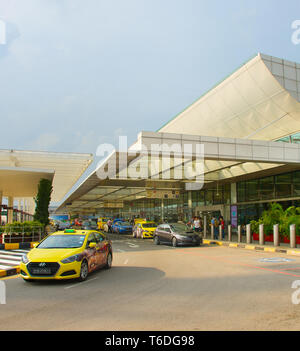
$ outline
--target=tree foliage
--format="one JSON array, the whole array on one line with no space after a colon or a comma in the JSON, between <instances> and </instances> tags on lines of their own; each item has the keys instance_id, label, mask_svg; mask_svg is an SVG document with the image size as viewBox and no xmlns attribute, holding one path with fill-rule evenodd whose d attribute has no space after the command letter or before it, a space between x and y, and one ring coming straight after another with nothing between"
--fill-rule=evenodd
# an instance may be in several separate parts
<instances>
[{"instance_id":1,"label":"tree foliage","mask_svg":"<svg viewBox=\"0 0 300 351\"><path fill-rule=\"evenodd\" d=\"M53 190L52 183L50 180L46 179L41 179L38 186L38 191L37 195L34 200L35 200L36 207L34 217L34 221L38 221L44 225L48 225L49 223L49 206L51 199L51 195Z\"/></svg>"}]
</instances>

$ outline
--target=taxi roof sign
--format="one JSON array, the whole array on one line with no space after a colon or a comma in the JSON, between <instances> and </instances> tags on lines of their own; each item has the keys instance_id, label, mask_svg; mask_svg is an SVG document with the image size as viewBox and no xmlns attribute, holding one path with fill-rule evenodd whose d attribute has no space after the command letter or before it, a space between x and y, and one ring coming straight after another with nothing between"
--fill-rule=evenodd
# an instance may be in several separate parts
<instances>
[{"instance_id":1,"label":"taxi roof sign","mask_svg":"<svg viewBox=\"0 0 300 351\"><path fill-rule=\"evenodd\" d=\"M66 229L65 228L64 233L76 233L76 230L74 229Z\"/></svg>"}]
</instances>

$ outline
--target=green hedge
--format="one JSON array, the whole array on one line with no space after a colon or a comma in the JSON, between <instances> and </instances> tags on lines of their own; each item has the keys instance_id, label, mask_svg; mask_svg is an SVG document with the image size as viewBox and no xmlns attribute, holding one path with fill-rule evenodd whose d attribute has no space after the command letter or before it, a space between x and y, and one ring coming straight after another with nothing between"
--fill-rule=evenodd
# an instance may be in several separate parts
<instances>
[{"instance_id":1,"label":"green hedge","mask_svg":"<svg viewBox=\"0 0 300 351\"><path fill-rule=\"evenodd\" d=\"M295 223L296 227L296 235L300 237L300 207L292 206L285 210L284 211L280 204L276 203L269 204L269 209L263 212L261 218L257 221L250 221L252 233L259 233L259 224L264 224L264 232L267 236L273 234L273 226L278 223L279 226L279 232L281 236L289 238L290 234L290 225Z\"/></svg>"},{"instance_id":2,"label":"green hedge","mask_svg":"<svg viewBox=\"0 0 300 351\"><path fill-rule=\"evenodd\" d=\"M30 235L34 233L39 233L40 231L44 232L44 225L37 221L32 221L18 222L14 222L10 224L6 224L5 226L0 227L0 234L5 233L18 233L22 234L22 233Z\"/></svg>"}]
</instances>

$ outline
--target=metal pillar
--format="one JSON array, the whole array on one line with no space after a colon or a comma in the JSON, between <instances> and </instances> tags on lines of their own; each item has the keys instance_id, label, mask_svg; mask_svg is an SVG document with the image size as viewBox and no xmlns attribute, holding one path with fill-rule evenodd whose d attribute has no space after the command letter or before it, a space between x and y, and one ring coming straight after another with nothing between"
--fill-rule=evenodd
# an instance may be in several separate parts
<instances>
[{"instance_id":1,"label":"metal pillar","mask_svg":"<svg viewBox=\"0 0 300 351\"><path fill-rule=\"evenodd\" d=\"M280 245L279 238L279 225L277 224L273 226L273 230L274 242L274 246L277 247Z\"/></svg>"},{"instance_id":2,"label":"metal pillar","mask_svg":"<svg viewBox=\"0 0 300 351\"><path fill-rule=\"evenodd\" d=\"M259 227L259 243L260 245L264 245L265 244L264 235L264 224L260 224Z\"/></svg>"},{"instance_id":3,"label":"metal pillar","mask_svg":"<svg viewBox=\"0 0 300 351\"><path fill-rule=\"evenodd\" d=\"M247 224L246 229L246 240L247 244L250 244L252 242L251 231L251 224Z\"/></svg>"},{"instance_id":4,"label":"metal pillar","mask_svg":"<svg viewBox=\"0 0 300 351\"><path fill-rule=\"evenodd\" d=\"M228 225L228 241L231 242L232 238L232 229L231 225Z\"/></svg>"},{"instance_id":5,"label":"metal pillar","mask_svg":"<svg viewBox=\"0 0 300 351\"><path fill-rule=\"evenodd\" d=\"M297 247L296 242L296 226L297 225L293 224L291 225L290 226L290 246L291 248L295 248Z\"/></svg>"},{"instance_id":6,"label":"metal pillar","mask_svg":"<svg viewBox=\"0 0 300 351\"><path fill-rule=\"evenodd\" d=\"M241 243L241 225L238 225L238 242Z\"/></svg>"}]
</instances>

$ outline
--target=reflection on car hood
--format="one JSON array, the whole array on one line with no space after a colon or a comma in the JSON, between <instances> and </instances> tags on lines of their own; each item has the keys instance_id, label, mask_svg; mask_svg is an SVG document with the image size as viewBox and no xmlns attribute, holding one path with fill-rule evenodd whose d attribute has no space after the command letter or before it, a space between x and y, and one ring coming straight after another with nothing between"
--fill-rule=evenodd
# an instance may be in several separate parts
<instances>
[{"instance_id":1,"label":"reflection on car hood","mask_svg":"<svg viewBox=\"0 0 300 351\"><path fill-rule=\"evenodd\" d=\"M45 249L33 248L27 255L29 261L42 262L56 262L68 257L82 252L82 248L78 248L74 249L75 248L67 249Z\"/></svg>"}]
</instances>

